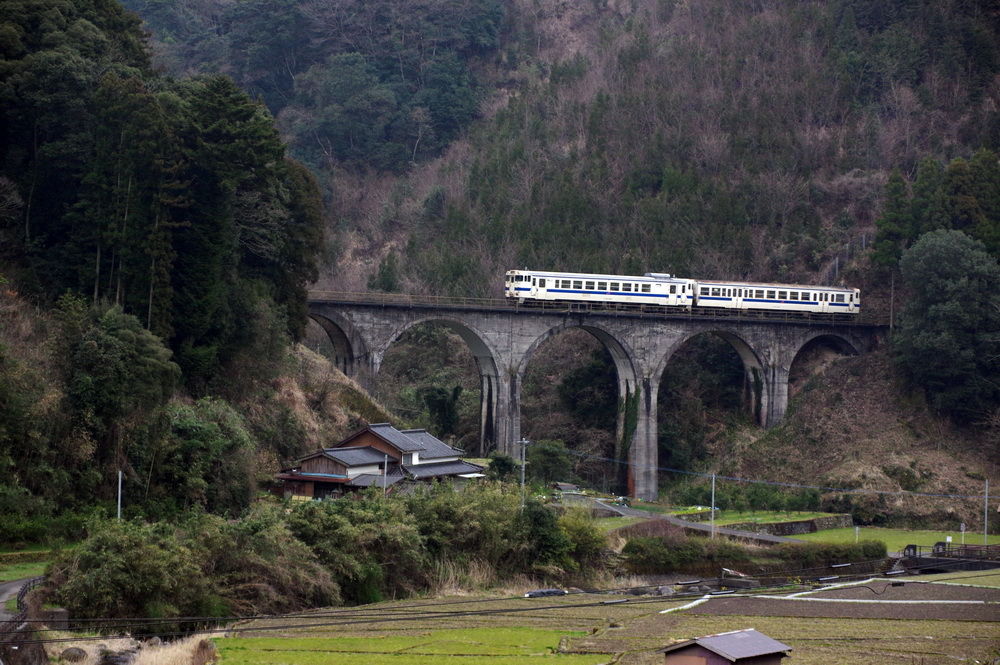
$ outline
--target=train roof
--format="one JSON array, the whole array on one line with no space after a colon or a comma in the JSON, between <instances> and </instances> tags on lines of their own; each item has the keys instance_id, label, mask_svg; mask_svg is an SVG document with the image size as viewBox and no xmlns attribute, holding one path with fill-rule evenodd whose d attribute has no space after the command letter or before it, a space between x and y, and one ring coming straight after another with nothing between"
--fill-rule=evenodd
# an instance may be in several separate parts
<instances>
[{"instance_id":1,"label":"train roof","mask_svg":"<svg viewBox=\"0 0 1000 665\"><path fill-rule=\"evenodd\" d=\"M669 276L665 273L649 273L643 276L579 273L559 272L523 269L515 269L507 271L507 273L523 273L545 277L579 279L622 280L645 282L691 282L695 280L673 276Z\"/></svg>"},{"instance_id":2,"label":"train roof","mask_svg":"<svg viewBox=\"0 0 1000 665\"><path fill-rule=\"evenodd\" d=\"M809 290L832 291L851 293L858 291L858 289L846 287L810 285L779 283L752 282L720 280L702 280L694 280L699 284L740 287L787 288Z\"/></svg>"}]
</instances>

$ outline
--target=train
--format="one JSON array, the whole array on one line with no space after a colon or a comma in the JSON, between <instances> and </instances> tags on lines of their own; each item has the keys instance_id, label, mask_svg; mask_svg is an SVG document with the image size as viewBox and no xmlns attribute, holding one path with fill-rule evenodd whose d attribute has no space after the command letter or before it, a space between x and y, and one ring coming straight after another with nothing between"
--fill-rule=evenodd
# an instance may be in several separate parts
<instances>
[{"instance_id":1,"label":"train","mask_svg":"<svg viewBox=\"0 0 1000 665\"><path fill-rule=\"evenodd\" d=\"M525 270L508 270L505 275L504 294L508 301L527 306L565 305L571 309L578 306L602 309L626 309L725 314L753 313L761 315L799 315L805 317L855 317L861 310L860 289L839 287L690 279L663 273L646 273L642 276L573 273Z\"/></svg>"}]
</instances>

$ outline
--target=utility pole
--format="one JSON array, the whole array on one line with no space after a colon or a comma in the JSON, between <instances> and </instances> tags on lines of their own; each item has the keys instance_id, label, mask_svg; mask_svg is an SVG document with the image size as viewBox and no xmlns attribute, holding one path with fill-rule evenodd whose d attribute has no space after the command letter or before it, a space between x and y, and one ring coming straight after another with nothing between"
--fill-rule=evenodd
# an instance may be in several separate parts
<instances>
[{"instance_id":1,"label":"utility pole","mask_svg":"<svg viewBox=\"0 0 1000 665\"><path fill-rule=\"evenodd\" d=\"M712 473L711 503L710 515L711 523L711 538L715 538L716 533L715 528L715 503L716 481L716 474Z\"/></svg>"},{"instance_id":2,"label":"utility pole","mask_svg":"<svg viewBox=\"0 0 1000 665\"><path fill-rule=\"evenodd\" d=\"M384 454L383 479L383 497L387 496L386 495L387 489L387 477L388 469L387 458L387 454Z\"/></svg>"},{"instance_id":3,"label":"utility pole","mask_svg":"<svg viewBox=\"0 0 1000 665\"><path fill-rule=\"evenodd\" d=\"M122 471L118 469L118 480L117 503L117 519L120 520L121 518L122 492Z\"/></svg>"},{"instance_id":4,"label":"utility pole","mask_svg":"<svg viewBox=\"0 0 1000 665\"><path fill-rule=\"evenodd\" d=\"M525 477L526 455L526 446L530 443L527 439L522 437L519 443L520 445L520 467L521 503L522 511L525 506Z\"/></svg>"},{"instance_id":5,"label":"utility pole","mask_svg":"<svg viewBox=\"0 0 1000 665\"><path fill-rule=\"evenodd\" d=\"M989 479L987 478L985 482L984 499L984 529L983 538L984 536L983 544L984 546L988 544L988 511L989 489Z\"/></svg>"}]
</instances>

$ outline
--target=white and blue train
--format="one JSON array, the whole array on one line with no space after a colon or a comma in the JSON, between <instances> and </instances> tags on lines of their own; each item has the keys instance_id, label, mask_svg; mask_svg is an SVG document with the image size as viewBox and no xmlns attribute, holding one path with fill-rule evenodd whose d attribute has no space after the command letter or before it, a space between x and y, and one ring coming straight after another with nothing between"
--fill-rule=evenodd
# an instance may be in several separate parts
<instances>
[{"instance_id":1,"label":"white and blue train","mask_svg":"<svg viewBox=\"0 0 1000 665\"><path fill-rule=\"evenodd\" d=\"M647 273L642 276L631 276L534 271L525 269L508 271L505 278L504 297L524 305L565 304L570 306L588 303L601 308L620 309L648 309L652 307L675 311L731 313L747 312L837 316L859 314L861 305L859 290L824 286L793 285L688 279L661 273Z\"/></svg>"}]
</instances>

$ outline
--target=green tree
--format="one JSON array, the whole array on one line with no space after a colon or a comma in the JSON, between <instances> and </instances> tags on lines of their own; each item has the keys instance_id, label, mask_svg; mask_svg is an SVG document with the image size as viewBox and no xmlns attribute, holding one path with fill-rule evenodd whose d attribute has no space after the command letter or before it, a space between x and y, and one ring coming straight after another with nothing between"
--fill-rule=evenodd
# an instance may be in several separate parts
<instances>
[{"instance_id":1,"label":"green tree","mask_svg":"<svg viewBox=\"0 0 1000 665\"><path fill-rule=\"evenodd\" d=\"M886 202L882 214L876 221L876 236L872 261L881 266L894 269L898 263L901 254L907 243L913 236L914 225L906 183L899 170L895 169L891 174L886 187Z\"/></svg>"},{"instance_id":2,"label":"green tree","mask_svg":"<svg viewBox=\"0 0 1000 665\"><path fill-rule=\"evenodd\" d=\"M943 230L925 234L903 257L901 264L902 276L909 290L908 301L901 315L894 342L897 361L913 386L925 392L932 406L963 424L983 419L1000 403L1000 337L1000 269L995 258L988 254L981 243L958 231Z\"/></svg>"},{"instance_id":3,"label":"green tree","mask_svg":"<svg viewBox=\"0 0 1000 665\"><path fill-rule=\"evenodd\" d=\"M546 440L539 440L529 446L527 450L527 476L534 482L545 483L562 481L567 482L572 482L577 479L574 469L574 459L571 453L562 441Z\"/></svg>"}]
</instances>

